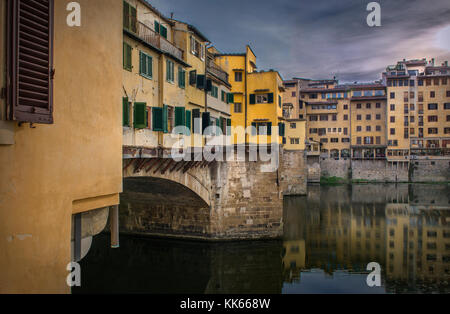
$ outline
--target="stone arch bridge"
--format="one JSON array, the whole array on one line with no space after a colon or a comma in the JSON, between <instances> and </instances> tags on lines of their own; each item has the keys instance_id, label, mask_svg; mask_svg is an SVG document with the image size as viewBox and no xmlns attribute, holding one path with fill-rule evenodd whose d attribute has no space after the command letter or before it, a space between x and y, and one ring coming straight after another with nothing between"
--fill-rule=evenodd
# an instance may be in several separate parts
<instances>
[{"instance_id":1,"label":"stone arch bridge","mask_svg":"<svg viewBox=\"0 0 450 314\"><path fill-rule=\"evenodd\" d=\"M191 161L176 161L170 156L170 151L161 148L123 147L123 167L124 191L121 197L120 212L120 232L124 233L217 240L235 239L276 238L282 236L283 226L282 217L283 195L292 194L304 194L306 190L306 168L304 164L304 152L290 152L280 151L279 167L273 171L266 171L271 161L249 161L248 155L243 159L236 156L233 160L211 162L204 159L201 154L191 156Z\"/></svg>"}]
</instances>

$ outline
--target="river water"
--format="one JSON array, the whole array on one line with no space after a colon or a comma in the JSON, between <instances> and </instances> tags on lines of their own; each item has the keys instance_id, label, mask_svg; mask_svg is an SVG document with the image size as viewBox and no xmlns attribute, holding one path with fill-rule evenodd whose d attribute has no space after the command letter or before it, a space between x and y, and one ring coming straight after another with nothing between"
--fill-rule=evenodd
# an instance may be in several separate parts
<instances>
[{"instance_id":1,"label":"river water","mask_svg":"<svg viewBox=\"0 0 450 314\"><path fill-rule=\"evenodd\" d=\"M378 184L376 185L310 186L307 196L286 198L284 202L284 239L269 241L213 243L120 236L121 249L109 249L109 235L102 234L95 237L90 252L80 263L82 271L82 287L73 289L73 293L174 293L185 294L208 293L272 293L276 294L311 293L450 293L450 185L436 185ZM369 287L366 280L368 276L367 265L372 262L378 263L380 267L380 286Z\"/></svg>"}]
</instances>

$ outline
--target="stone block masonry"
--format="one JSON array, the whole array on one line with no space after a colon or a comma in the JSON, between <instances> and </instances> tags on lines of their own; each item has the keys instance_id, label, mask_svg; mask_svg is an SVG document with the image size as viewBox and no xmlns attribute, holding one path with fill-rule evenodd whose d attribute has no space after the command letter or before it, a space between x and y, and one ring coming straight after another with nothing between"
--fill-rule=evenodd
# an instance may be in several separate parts
<instances>
[{"instance_id":1,"label":"stone block masonry","mask_svg":"<svg viewBox=\"0 0 450 314\"><path fill-rule=\"evenodd\" d=\"M411 160L410 178L411 182L450 182L450 159L431 159L425 160Z\"/></svg>"},{"instance_id":2,"label":"stone block masonry","mask_svg":"<svg viewBox=\"0 0 450 314\"><path fill-rule=\"evenodd\" d=\"M212 240L272 239L281 237L283 230L282 214L283 210L283 192L294 194L306 194L306 170L304 152L280 152L280 167L269 172L271 161L249 161L248 155L244 160L215 161L203 166L203 161L197 166L178 168L176 164L158 167L156 162L142 160L138 158L131 162L126 160L128 168L124 170L124 192L121 197L120 214L120 227L122 233L141 234L168 237L188 238ZM163 158L160 162L164 165L167 159ZM162 173L163 168L168 168Z\"/></svg>"},{"instance_id":3,"label":"stone block masonry","mask_svg":"<svg viewBox=\"0 0 450 314\"><path fill-rule=\"evenodd\" d=\"M306 164L306 151L302 150L282 150L281 154L280 167L280 173L281 177L280 179L283 195L284 196L306 195L307 191L308 168Z\"/></svg>"}]
</instances>

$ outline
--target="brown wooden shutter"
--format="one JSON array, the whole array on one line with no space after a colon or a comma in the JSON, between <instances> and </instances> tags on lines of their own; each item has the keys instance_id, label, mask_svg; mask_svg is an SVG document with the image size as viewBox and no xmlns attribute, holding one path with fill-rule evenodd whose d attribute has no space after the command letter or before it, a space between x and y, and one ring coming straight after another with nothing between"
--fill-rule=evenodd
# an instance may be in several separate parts
<instances>
[{"instance_id":1,"label":"brown wooden shutter","mask_svg":"<svg viewBox=\"0 0 450 314\"><path fill-rule=\"evenodd\" d=\"M54 0L8 0L7 38L8 42L7 53L7 67L8 77L7 81L8 119L22 122L49 124L53 123L53 52Z\"/></svg>"}]
</instances>

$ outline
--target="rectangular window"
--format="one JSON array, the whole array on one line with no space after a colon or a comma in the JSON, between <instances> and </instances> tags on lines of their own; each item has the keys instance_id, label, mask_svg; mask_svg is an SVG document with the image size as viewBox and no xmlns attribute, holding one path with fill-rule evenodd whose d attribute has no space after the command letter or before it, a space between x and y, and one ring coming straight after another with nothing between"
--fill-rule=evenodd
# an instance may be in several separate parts
<instances>
[{"instance_id":1,"label":"rectangular window","mask_svg":"<svg viewBox=\"0 0 450 314\"><path fill-rule=\"evenodd\" d=\"M184 89L186 85L186 71L180 66L179 65L178 72L178 83L179 87Z\"/></svg>"},{"instance_id":2,"label":"rectangular window","mask_svg":"<svg viewBox=\"0 0 450 314\"><path fill-rule=\"evenodd\" d=\"M357 132L361 132L362 131L362 127L361 126L357 126L356 129Z\"/></svg>"},{"instance_id":3,"label":"rectangular window","mask_svg":"<svg viewBox=\"0 0 450 314\"><path fill-rule=\"evenodd\" d=\"M195 70L193 70L189 72L189 84L192 86L196 86L197 82L197 71Z\"/></svg>"},{"instance_id":4,"label":"rectangular window","mask_svg":"<svg viewBox=\"0 0 450 314\"><path fill-rule=\"evenodd\" d=\"M344 121L348 121L348 115L344 115L343 118Z\"/></svg>"},{"instance_id":5,"label":"rectangular window","mask_svg":"<svg viewBox=\"0 0 450 314\"><path fill-rule=\"evenodd\" d=\"M362 116L361 115L357 115L357 119L358 121L362 120Z\"/></svg>"},{"instance_id":6,"label":"rectangular window","mask_svg":"<svg viewBox=\"0 0 450 314\"><path fill-rule=\"evenodd\" d=\"M366 116L366 120L371 120L371 115L369 114L367 115Z\"/></svg>"},{"instance_id":7,"label":"rectangular window","mask_svg":"<svg viewBox=\"0 0 450 314\"><path fill-rule=\"evenodd\" d=\"M395 99L395 92L391 92L390 95L390 99Z\"/></svg>"},{"instance_id":8,"label":"rectangular window","mask_svg":"<svg viewBox=\"0 0 450 314\"><path fill-rule=\"evenodd\" d=\"M7 35L6 48L6 74L9 79L6 82L7 109L8 119L23 122L53 124L53 44L54 22L54 1L50 0L44 1L6 1L8 13L4 12L3 8L5 1L2 2L2 11L7 22L3 24L7 30L3 35Z\"/></svg>"},{"instance_id":9,"label":"rectangular window","mask_svg":"<svg viewBox=\"0 0 450 314\"><path fill-rule=\"evenodd\" d=\"M434 91L430 91L430 98L435 98L435 92Z\"/></svg>"},{"instance_id":10,"label":"rectangular window","mask_svg":"<svg viewBox=\"0 0 450 314\"><path fill-rule=\"evenodd\" d=\"M393 123L395 123L395 116L391 116L390 118L390 122Z\"/></svg>"},{"instance_id":11,"label":"rectangular window","mask_svg":"<svg viewBox=\"0 0 450 314\"><path fill-rule=\"evenodd\" d=\"M371 132L371 126L366 126L366 132Z\"/></svg>"},{"instance_id":12,"label":"rectangular window","mask_svg":"<svg viewBox=\"0 0 450 314\"><path fill-rule=\"evenodd\" d=\"M242 113L242 104L240 103L234 103L234 112L237 113Z\"/></svg>"},{"instance_id":13,"label":"rectangular window","mask_svg":"<svg viewBox=\"0 0 450 314\"><path fill-rule=\"evenodd\" d=\"M445 110L449 110L450 108L450 103L444 103L444 108Z\"/></svg>"},{"instance_id":14,"label":"rectangular window","mask_svg":"<svg viewBox=\"0 0 450 314\"><path fill-rule=\"evenodd\" d=\"M133 124L134 128L139 129L147 128L148 123L147 118L148 120L148 113L146 103L139 102L135 102L137 103L134 103L134 107Z\"/></svg>"},{"instance_id":15,"label":"rectangular window","mask_svg":"<svg viewBox=\"0 0 450 314\"><path fill-rule=\"evenodd\" d=\"M381 143L381 138L382 137L378 136L376 138L376 145L380 145Z\"/></svg>"},{"instance_id":16,"label":"rectangular window","mask_svg":"<svg viewBox=\"0 0 450 314\"><path fill-rule=\"evenodd\" d=\"M396 131L395 133L395 128L391 128L390 130L390 134L393 135L395 135Z\"/></svg>"},{"instance_id":17,"label":"rectangular window","mask_svg":"<svg viewBox=\"0 0 450 314\"><path fill-rule=\"evenodd\" d=\"M235 74L235 82L242 82L243 78L243 72L240 71L236 71Z\"/></svg>"},{"instance_id":18,"label":"rectangular window","mask_svg":"<svg viewBox=\"0 0 450 314\"><path fill-rule=\"evenodd\" d=\"M428 128L428 134L438 134L438 128Z\"/></svg>"},{"instance_id":19,"label":"rectangular window","mask_svg":"<svg viewBox=\"0 0 450 314\"><path fill-rule=\"evenodd\" d=\"M140 52L140 75L150 79L152 79L152 57L145 53L141 51Z\"/></svg>"},{"instance_id":20,"label":"rectangular window","mask_svg":"<svg viewBox=\"0 0 450 314\"><path fill-rule=\"evenodd\" d=\"M159 107L152 107L152 127L153 131L164 131L163 114L163 108Z\"/></svg>"},{"instance_id":21,"label":"rectangular window","mask_svg":"<svg viewBox=\"0 0 450 314\"><path fill-rule=\"evenodd\" d=\"M376 130L377 132L381 132L382 129L381 126L376 126Z\"/></svg>"},{"instance_id":22,"label":"rectangular window","mask_svg":"<svg viewBox=\"0 0 450 314\"><path fill-rule=\"evenodd\" d=\"M428 103L428 110L437 110L438 108L438 104L434 103L430 103L429 105Z\"/></svg>"},{"instance_id":23,"label":"rectangular window","mask_svg":"<svg viewBox=\"0 0 450 314\"><path fill-rule=\"evenodd\" d=\"M428 116L428 122L438 122L438 116Z\"/></svg>"},{"instance_id":24,"label":"rectangular window","mask_svg":"<svg viewBox=\"0 0 450 314\"><path fill-rule=\"evenodd\" d=\"M173 83L175 78L174 77L174 62L170 60L166 60L166 81L172 83Z\"/></svg>"},{"instance_id":25,"label":"rectangular window","mask_svg":"<svg viewBox=\"0 0 450 314\"><path fill-rule=\"evenodd\" d=\"M128 71L132 71L132 48L129 44L124 42L123 45L123 68Z\"/></svg>"},{"instance_id":26,"label":"rectangular window","mask_svg":"<svg viewBox=\"0 0 450 314\"><path fill-rule=\"evenodd\" d=\"M390 107L390 111L395 111L395 104L391 104Z\"/></svg>"},{"instance_id":27,"label":"rectangular window","mask_svg":"<svg viewBox=\"0 0 450 314\"><path fill-rule=\"evenodd\" d=\"M124 29L134 33L138 32L137 31L137 13L136 8L131 5L125 1L124 0L123 25Z\"/></svg>"},{"instance_id":28,"label":"rectangular window","mask_svg":"<svg viewBox=\"0 0 450 314\"><path fill-rule=\"evenodd\" d=\"M318 121L318 116L314 115L312 115L309 117L309 121Z\"/></svg>"}]
</instances>

